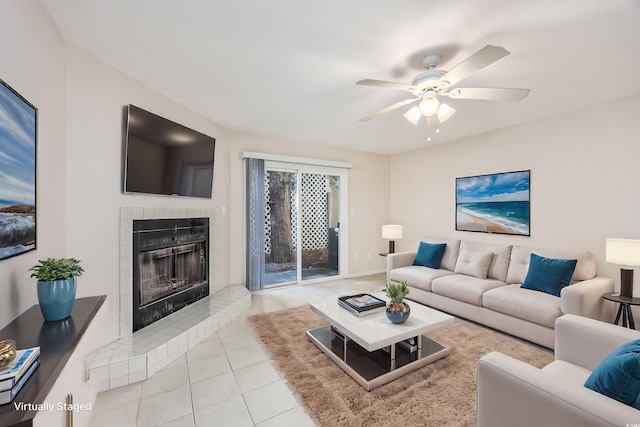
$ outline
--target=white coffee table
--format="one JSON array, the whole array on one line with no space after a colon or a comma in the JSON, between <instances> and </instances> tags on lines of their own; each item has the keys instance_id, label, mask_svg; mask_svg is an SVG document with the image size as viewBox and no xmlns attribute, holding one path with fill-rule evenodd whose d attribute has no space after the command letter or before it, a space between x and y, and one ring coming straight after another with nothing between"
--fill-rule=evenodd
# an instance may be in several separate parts
<instances>
[{"instance_id":1,"label":"white coffee table","mask_svg":"<svg viewBox=\"0 0 640 427\"><path fill-rule=\"evenodd\" d=\"M359 318L339 306L336 298L324 302L310 305L312 311L327 321L330 325L307 331L308 338L332 360L368 391L394 380L403 375L442 358L450 354L450 349L424 336L425 333L453 323L454 317L412 301L406 301L411 307L410 318L403 324L392 324L383 312ZM395 344L414 337L417 342L418 349L412 353ZM342 339L332 331L332 326L347 338ZM383 294L374 294L377 298L386 299Z\"/></svg>"}]
</instances>

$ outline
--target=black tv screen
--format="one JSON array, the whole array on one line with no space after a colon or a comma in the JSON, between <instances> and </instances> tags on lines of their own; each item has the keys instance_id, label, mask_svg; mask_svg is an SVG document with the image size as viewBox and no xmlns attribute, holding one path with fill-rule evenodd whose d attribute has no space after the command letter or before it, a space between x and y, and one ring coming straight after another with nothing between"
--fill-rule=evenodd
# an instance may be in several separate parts
<instances>
[{"instance_id":1,"label":"black tv screen","mask_svg":"<svg viewBox=\"0 0 640 427\"><path fill-rule=\"evenodd\" d=\"M133 105L129 105L126 120L125 152L124 161L124 192L129 193L139 193L209 198L212 196L215 143L215 139Z\"/></svg>"}]
</instances>

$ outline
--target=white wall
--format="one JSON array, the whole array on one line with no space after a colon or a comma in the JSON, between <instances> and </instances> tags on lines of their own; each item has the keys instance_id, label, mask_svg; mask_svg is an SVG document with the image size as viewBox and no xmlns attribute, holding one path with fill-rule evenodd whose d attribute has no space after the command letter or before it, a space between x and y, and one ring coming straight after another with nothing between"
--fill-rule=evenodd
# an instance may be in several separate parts
<instances>
[{"instance_id":1,"label":"white wall","mask_svg":"<svg viewBox=\"0 0 640 427\"><path fill-rule=\"evenodd\" d=\"M64 65L64 45L59 33L38 1L3 0L0 16L0 78L38 108L37 141L37 208L37 247L35 251L0 261L0 327L4 326L28 308L37 303L35 279L31 279L27 270L43 257L64 255L66 227L65 208L65 139L64 118L65 114Z\"/></svg>"},{"instance_id":2,"label":"white wall","mask_svg":"<svg viewBox=\"0 0 640 427\"><path fill-rule=\"evenodd\" d=\"M405 225L405 238L397 243L400 250L414 250L422 236L431 235L483 241L508 242L529 246L585 249L593 252L598 260L598 273L615 279L619 287L619 267L605 263L605 238L610 237L640 239L639 215L640 211L640 139L640 95L569 114L405 153L392 158L391 212L393 221ZM531 169L531 237L509 236L455 231L455 177L525 169ZM640 279L636 279L636 293L639 286Z\"/></svg>"}]
</instances>

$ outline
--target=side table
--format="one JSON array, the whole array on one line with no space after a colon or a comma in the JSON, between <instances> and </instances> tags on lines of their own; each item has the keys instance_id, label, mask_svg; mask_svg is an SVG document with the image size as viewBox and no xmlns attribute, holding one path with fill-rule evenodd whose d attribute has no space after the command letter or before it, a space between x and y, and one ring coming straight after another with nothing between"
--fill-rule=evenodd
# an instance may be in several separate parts
<instances>
[{"instance_id":1,"label":"side table","mask_svg":"<svg viewBox=\"0 0 640 427\"><path fill-rule=\"evenodd\" d=\"M636 305L640 305L640 298L628 297L622 296L617 292L610 292L602 295L603 298L610 301L615 302L619 304L619 308L614 322L617 326L621 316L622 318L622 326L632 328L630 329L635 329L635 325L633 316L631 306Z\"/></svg>"}]
</instances>

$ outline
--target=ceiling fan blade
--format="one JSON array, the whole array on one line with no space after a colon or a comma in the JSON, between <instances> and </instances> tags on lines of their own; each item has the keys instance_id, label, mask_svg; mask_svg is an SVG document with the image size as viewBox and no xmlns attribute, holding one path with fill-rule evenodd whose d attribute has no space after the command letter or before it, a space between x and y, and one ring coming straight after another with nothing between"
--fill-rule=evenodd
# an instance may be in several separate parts
<instances>
[{"instance_id":1,"label":"ceiling fan blade","mask_svg":"<svg viewBox=\"0 0 640 427\"><path fill-rule=\"evenodd\" d=\"M519 101L528 96L530 89L506 88L455 88L447 94L450 98L457 99L472 99L485 100L508 101Z\"/></svg>"},{"instance_id":2,"label":"ceiling fan blade","mask_svg":"<svg viewBox=\"0 0 640 427\"><path fill-rule=\"evenodd\" d=\"M363 122L367 122L381 115L394 110L408 104L418 101L421 98L414 98L410 99L407 99L394 104L389 106L370 115L362 118L358 121Z\"/></svg>"},{"instance_id":3,"label":"ceiling fan blade","mask_svg":"<svg viewBox=\"0 0 640 427\"><path fill-rule=\"evenodd\" d=\"M407 91L411 92L416 87L406 84L385 81L368 79L363 79L355 83L358 85L365 85L372 86L381 87L399 90Z\"/></svg>"},{"instance_id":4,"label":"ceiling fan blade","mask_svg":"<svg viewBox=\"0 0 640 427\"><path fill-rule=\"evenodd\" d=\"M509 54L510 52L501 47L491 45L487 45L456 66L439 79L442 81L448 81L450 86L452 86L476 72Z\"/></svg>"}]
</instances>

